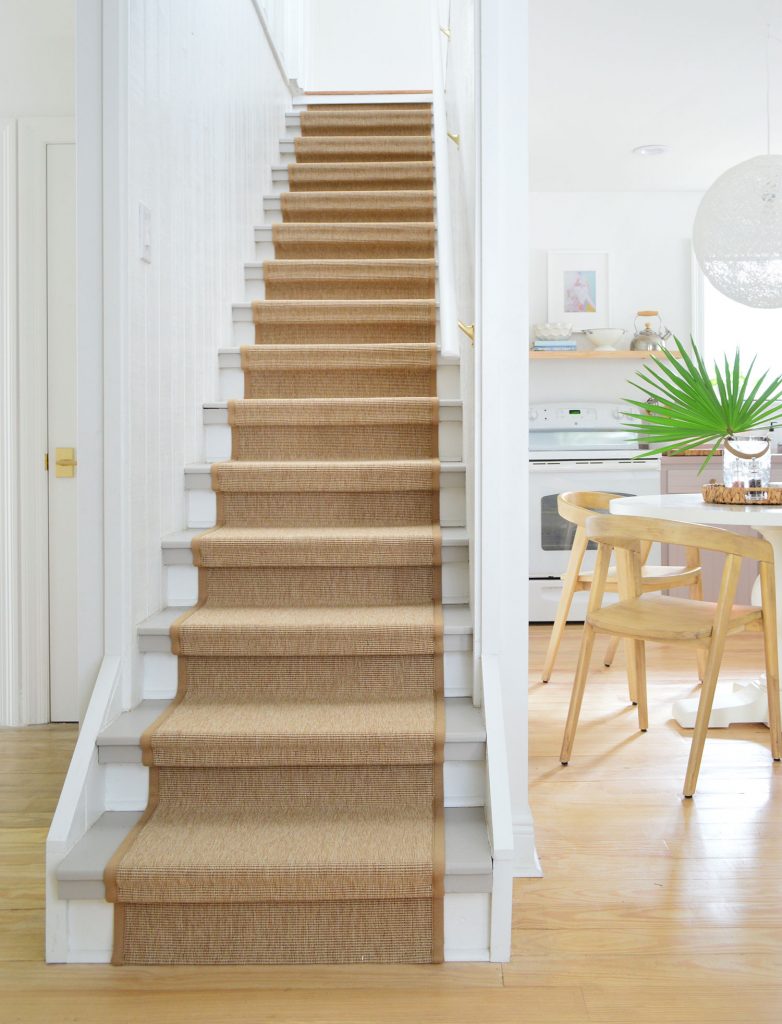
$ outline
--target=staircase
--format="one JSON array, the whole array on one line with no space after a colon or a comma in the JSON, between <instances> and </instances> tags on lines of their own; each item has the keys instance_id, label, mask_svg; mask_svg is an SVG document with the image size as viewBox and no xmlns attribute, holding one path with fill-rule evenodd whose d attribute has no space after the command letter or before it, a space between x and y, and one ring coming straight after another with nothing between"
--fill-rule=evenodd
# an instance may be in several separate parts
<instances>
[{"instance_id":1,"label":"staircase","mask_svg":"<svg viewBox=\"0 0 782 1024\"><path fill-rule=\"evenodd\" d=\"M198 575L192 542L199 533L216 525L217 508L211 466L237 456L228 403L245 397L246 380L253 374L274 374L287 381L284 359L269 372L253 349L259 327L252 303L263 299L267 310L301 295L306 301L311 265L300 264L301 274L278 279L279 264L267 260L311 260L313 239L319 240L315 258L324 259L332 232L317 225L334 217L339 222L343 256L356 260L381 248L387 260L425 260L426 250L420 250L420 226L433 216L422 194L421 139L402 140L393 172L397 182L387 221L365 222L373 207L372 196L390 171L374 158L372 134L352 139L356 195L345 190L339 163L332 164L332 190L323 193L321 170L318 203L300 205L311 189L306 139L293 165L294 141L299 134L301 108L286 116L286 134L280 141L281 164L272 169L273 193L264 198L265 224L255 228L255 260L245 266L245 300L233 307L234 347L219 351L219 399L204 406L204 463L184 467L187 519L184 530L162 539L166 607L138 626L142 700L136 707L115 714L109 697L94 738L83 795L83 828L72 828L66 849L51 847L50 919L58 922L48 958L73 962L108 962L112 957L113 915L104 884L105 868L141 817L149 797L149 768L142 761L142 735L170 705L177 692L178 659L172 648L172 624L198 600ZM440 472L439 509L442 538L442 581L445 730L443 776L445 815L444 951L445 960L487 960L491 956L494 872L485 812L488 801L486 728L473 675L465 474L458 357L438 355L436 368ZM317 274L330 299L349 301L355 282L349 268L322 262ZM378 301L386 299L388 284L380 270L359 281L365 295L376 286ZM427 108L396 102L377 104L378 114ZM275 247L273 225L283 222L283 212L295 218ZM405 288L416 290L420 267L408 265ZM349 335L353 325L340 323L334 328ZM377 437L392 434L394 429L384 424ZM255 433L248 444L267 443ZM330 430L328 424L315 424L315 432ZM420 281L423 306L427 282Z\"/></svg>"}]
</instances>

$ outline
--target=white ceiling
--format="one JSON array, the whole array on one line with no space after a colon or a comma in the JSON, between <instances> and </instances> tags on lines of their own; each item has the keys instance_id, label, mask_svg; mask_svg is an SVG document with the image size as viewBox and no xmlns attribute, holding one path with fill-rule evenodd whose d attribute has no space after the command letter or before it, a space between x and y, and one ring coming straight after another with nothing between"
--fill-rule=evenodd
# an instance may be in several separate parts
<instances>
[{"instance_id":1,"label":"white ceiling","mask_svg":"<svg viewBox=\"0 0 782 1024\"><path fill-rule=\"evenodd\" d=\"M766 24L772 23L771 68L772 152L782 153L782 0L530 0L530 188L539 191L705 190L723 170L766 149ZM667 155L655 158L633 156L633 147L659 142L672 147Z\"/></svg>"}]
</instances>

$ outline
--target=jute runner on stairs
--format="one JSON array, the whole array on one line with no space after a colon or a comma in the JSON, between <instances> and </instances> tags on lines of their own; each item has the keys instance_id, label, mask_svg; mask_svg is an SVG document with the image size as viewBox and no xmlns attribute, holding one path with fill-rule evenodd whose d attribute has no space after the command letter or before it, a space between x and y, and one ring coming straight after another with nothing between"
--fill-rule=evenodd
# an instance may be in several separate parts
<instances>
[{"instance_id":1,"label":"jute runner on stairs","mask_svg":"<svg viewBox=\"0 0 782 1024\"><path fill-rule=\"evenodd\" d=\"M289 171L293 191L281 199L286 223L274 227L275 259L263 265L267 299L253 305L257 344L242 349L245 398L228 403L232 458L211 468L218 524L191 543L199 577L199 603L176 620L170 635L178 663L178 689L173 703L142 737L143 762L151 769L148 810L105 869L106 897L115 903L115 963L245 963L436 962L442 960L444 861L442 769L444 730L435 282L430 108L395 104L361 109L335 106L303 113L297 156L313 163Z\"/></svg>"}]
</instances>

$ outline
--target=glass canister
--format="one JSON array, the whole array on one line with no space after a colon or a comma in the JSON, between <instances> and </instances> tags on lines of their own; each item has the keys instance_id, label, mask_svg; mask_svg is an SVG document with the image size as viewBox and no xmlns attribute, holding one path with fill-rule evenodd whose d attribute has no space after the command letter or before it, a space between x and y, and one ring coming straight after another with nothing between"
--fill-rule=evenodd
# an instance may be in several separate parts
<instances>
[{"instance_id":1,"label":"glass canister","mask_svg":"<svg viewBox=\"0 0 782 1024\"><path fill-rule=\"evenodd\" d=\"M726 487L741 486L749 492L746 496L747 501L760 501L765 499L764 489L768 488L771 476L771 444L768 434L757 433L736 435L725 438L723 445L723 481Z\"/></svg>"}]
</instances>

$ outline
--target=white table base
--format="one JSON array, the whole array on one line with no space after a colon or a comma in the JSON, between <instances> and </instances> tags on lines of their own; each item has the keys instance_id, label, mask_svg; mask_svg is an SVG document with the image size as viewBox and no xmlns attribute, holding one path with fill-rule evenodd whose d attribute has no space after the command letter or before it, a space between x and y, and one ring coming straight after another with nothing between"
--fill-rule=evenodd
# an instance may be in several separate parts
<instances>
[{"instance_id":1,"label":"white table base","mask_svg":"<svg viewBox=\"0 0 782 1024\"><path fill-rule=\"evenodd\" d=\"M712 712L709 722L709 728L726 728L733 724L748 723L762 723L768 726L768 712L766 680L765 675L749 683L740 682L717 685ZM672 716L681 727L688 729L694 728L699 700L697 697L675 701L672 708Z\"/></svg>"}]
</instances>

